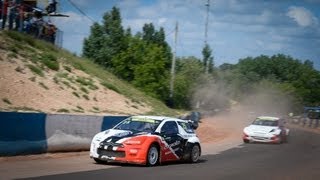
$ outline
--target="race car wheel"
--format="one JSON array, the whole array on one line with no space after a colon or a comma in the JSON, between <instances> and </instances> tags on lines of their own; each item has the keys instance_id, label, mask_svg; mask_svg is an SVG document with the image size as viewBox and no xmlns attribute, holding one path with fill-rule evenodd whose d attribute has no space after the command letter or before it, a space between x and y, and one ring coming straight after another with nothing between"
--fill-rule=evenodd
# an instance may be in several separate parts
<instances>
[{"instance_id":1,"label":"race car wheel","mask_svg":"<svg viewBox=\"0 0 320 180\"><path fill-rule=\"evenodd\" d=\"M147 156L147 165L149 166L153 166L157 164L159 159L159 151L156 145L151 145L148 151Z\"/></svg>"},{"instance_id":2,"label":"race car wheel","mask_svg":"<svg viewBox=\"0 0 320 180\"><path fill-rule=\"evenodd\" d=\"M250 141L246 139L244 139L243 142L245 143L249 143Z\"/></svg>"},{"instance_id":3,"label":"race car wheel","mask_svg":"<svg viewBox=\"0 0 320 180\"><path fill-rule=\"evenodd\" d=\"M191 163L195 163L199 160L200 154L200 146L198 144L194 144L192 147L190 154L190 161Z\"/></svg>"},{"instance_id":4,"label":"race car wheel","mask_svg":"<svg viewBox=\"0 0 320 180\"><path fill-rule=\"evenodd\" d=\"M97 158L93 158L96 163L101 164L106 164L107 162L108 161L104 161Z\"/></svg>"},{"instance_id":5,"label":"race car wheel","mask_svg":"<svg viewBox=\"0 0 320 180\"><path fill-rule=\"evenodd\" d=\"M280 136L278 142L278 144L282 144L283 142L283 138L284 137Z\"/></svg>"}]
</instances>

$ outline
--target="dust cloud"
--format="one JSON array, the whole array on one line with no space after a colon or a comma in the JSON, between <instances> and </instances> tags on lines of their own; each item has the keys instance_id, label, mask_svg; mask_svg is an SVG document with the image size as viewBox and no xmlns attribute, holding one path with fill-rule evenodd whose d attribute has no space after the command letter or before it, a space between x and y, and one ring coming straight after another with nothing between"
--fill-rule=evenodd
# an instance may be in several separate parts
<instances>
[{"instance_id":1,"label":"dust cloud","mask_svg":"<svg viewBox=\"0 0 320 180\"><path fill-rule=\"evenodd\" d=\"M278 88L267 83L262 83L253 85L249 88L237 98L232 97L232 94L236 94L228 87L224 82L212 82L202 86L196 90L193 97L192 104L193 109L202 113L204 117L218 119L222 121L227 121L236 126L242 126L251 122L258 116L269 116L284 117L288 115L292 110L294 98L284 92Z\"/></svg>"}]
</instances>

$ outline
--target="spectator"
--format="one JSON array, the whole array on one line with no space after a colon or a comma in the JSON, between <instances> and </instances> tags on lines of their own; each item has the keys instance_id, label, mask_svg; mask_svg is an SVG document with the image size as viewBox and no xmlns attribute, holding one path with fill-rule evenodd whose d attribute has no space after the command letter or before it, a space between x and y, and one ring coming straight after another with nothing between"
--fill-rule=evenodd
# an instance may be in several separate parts
<instances>
[{"instance_id":1,"label":"spectator","mask_svg":"<svg viewBox=\"0 0 320 180\"><path fill-rule=\"evenodd\" d=\"M4 1L0 0L0 21L2 18L2 14L3 2Z\"/></svg>"},{"instance_id":2,"label":"spectator","mask_svg":"<svg viewBox=\"0 0 320 180\"><path fill-rule=\"evenodd\" d=\"M55 0L50 0L49 3L49 4L46 8L47 13L49 14L54 13L55 15L56 11L57 1Z\"/></svg>"},{"instance_id":3,"label":"spectator","mask_svg":"<svg viewBox=\"0 0 320 180\"><path fill-rule=\"evenodd\" d=\"M4 0L2 4L2 27L1 25L2 29L5 29L6 21L7 20L8 8L9 5L8 0Z\"/></svg>"}]
</instances>

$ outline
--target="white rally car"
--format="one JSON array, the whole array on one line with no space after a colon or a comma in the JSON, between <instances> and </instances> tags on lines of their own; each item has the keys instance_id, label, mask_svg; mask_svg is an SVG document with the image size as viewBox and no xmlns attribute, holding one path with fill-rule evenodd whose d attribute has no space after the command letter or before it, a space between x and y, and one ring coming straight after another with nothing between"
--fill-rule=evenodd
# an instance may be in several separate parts
<instances>
[{"instance_id":1,"label":"white rally car","mask_svg":"<svg viewBox=\"0 0 320 180\"><path fill-rule=\"evenodd\" d=\"M101 132L94 136L91 144L90 153L90 157L94 159L97 163L118 162L139 164L153 166L159 163L170 161L185 160L194 163L198 161L201 154L201 148L199 140L193 129L192 124L188 121L175 118L158 116L131 116L121 122L111 129Z\"/></svg>"},{"instance_id":2,"label":"white rally car","mask_svg":"<svg viewBox=\"0 0 320 180\"><path fill-rule=\"evenodd\" d=\"M279 143L287 142L289 133L289 129L285 128L284 125L285 124L284 119L283 119L276 117L264 116L260 116L254 120L252 124L244 128L243 133L243 139L244 143L255 142L276 143L281 144Z\"/></svg>"}]
</instances>

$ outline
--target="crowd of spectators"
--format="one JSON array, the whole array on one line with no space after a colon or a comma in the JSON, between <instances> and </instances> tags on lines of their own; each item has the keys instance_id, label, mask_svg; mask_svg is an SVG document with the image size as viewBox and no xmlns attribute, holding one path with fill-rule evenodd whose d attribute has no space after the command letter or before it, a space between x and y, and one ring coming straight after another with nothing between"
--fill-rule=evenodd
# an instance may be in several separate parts
<instances>
[{"instance_id":1,"label":"crowd of spectators","mask_svg":"<svg viewBox=\"0 0 320 180\"><path fill-rule=\"evenodd\" d=\"M29 34L37 38L45 40L52 43L55 43L55 39L57 30L56 26L51 22L49 16L56 14L56 6L57 2L55 0L51 1L47 7L43 10L39 9L34 5L29 4L23 0L0 0L0 20L2 20L1 25L1 29L15 30ZM46 21L44 17L48 17Z\"/></svg>"}]
</instances>

